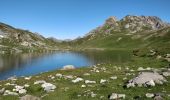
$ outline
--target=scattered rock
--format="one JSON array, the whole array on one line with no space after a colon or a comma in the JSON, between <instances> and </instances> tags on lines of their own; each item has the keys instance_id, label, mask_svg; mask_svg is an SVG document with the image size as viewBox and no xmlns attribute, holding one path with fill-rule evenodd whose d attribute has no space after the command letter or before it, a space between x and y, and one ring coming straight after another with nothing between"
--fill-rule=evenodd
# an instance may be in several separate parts
<instances>
[{"instance_id":1,"label":"scattered rock","mask_svg":"<svg viewBox=\"0 0 170 100\"><path fill-rule=\"evenodd\" d=\"M95 84L97 82L95 81L85 80L85 84Z\"/></svg>"},{"instance_id":2,"label":"scattered rock","mask_svg":"<svg viewBox=\"0 0 170 100\"><path fill-rule=\"evenodd\" d=\"M82 88L85 88L87 86L85 85L81 85Z\"/></svg>"},{"instance_id":3,"label":"scattered rock","mask_svg":"<svg viewBox=\"0 0 170 100\"><path fill-rule=\"evenodd\" d=\"M26 94L27 90L23 88L25 87L23 86L16 85L14 89L12 90L18 92L20 94Z\"/></svg>"},{"instance_id":4,"label":"scattered rock","mask_svg":"<svg viewBox=\"0 0 170 100\"><path fill-rule=\"evenodd\" d=\"M71 81L74 83L75 83L79 82L84 80L81 78L76 78L76 79Z\"/></svg>"},{"instance_id":5,"label":"scattered rock","mask_svg":"<svg viewBox=\"0 0 170 100\"><path fill-rule=\"evenodd\" d=\"M30 95L26 95L22 97L21 96L20 100L42 100L38 97L37 97Z\"/></svg>"},{"instance_id":6,"label":"scattered rock","mask_svg":"<svg viewBox=\"0 0 170 100\"><path fill-rule=\"evenodd\" d=\"M71 70L76 68L72 65L66 65L65 67L64 65L62 69L65 70Z\"/></svg>"},{"instance_id":7,"label":"scattered rock","mask_svg":"<svg viewBox=\"0 0 170 100\"><path fill-rule=\"evenodd\" d=\"M147 93L144 95L148 98L153 98L154 96L154 94L152 93Z\"/></svg>"},{"instance_id":8,"label":"scattered rock","mask_svg":"<svg viewBox=\"0 0 170 100\"><path fill-rule=\"evenodd\" d=\"M5 88L1 88L3 89L0 89L0 94L3 94L5 90Z\"/></svg>"},{"instance_id":9,"label":"scattered rock","mask_svg":"<svg viewBox=\"0 0 170 100\"><path fill-rule=\"evenodd\" d=\"M144 84L147 86L155 86L155 82L152 80L149 81Z\"/></svg>"},{"instance_id":10,"label":"scattered rock","mask_svg":"<svg viewBox=\"0 0 170 100\"><path fill-rule=\"evenodd\" d=\"M73 79L75 77L72 75L68 75L63 77L66 79Z\"/></svg>"},{"instance_id":11,"label":"scattered rock","mask_svg":"<svg viewBox=\"0 0 170 100\"><path fill-rule=\"evenodd\" d=\"M167 77L170 76L170 72L163 72L162 74Z\"/></svg>"},{"instance_id":12,"label":"scattered rock","mask_svg":"<svg viewBox=\"0 0 170 100\"><path fill-rule=\"evenodd\" d=\"M140 67L136 70L141 71L146 70L142 67Z\"/></svg>"},{"instance_id":13,"label":"scattered rock","mask_svg":"<svg viewBox=\"0 0 170 100\"><path fill-rule=\"evenodd\" d=\"M28 77L23 78L26 80L29 80L33 77L30 76Z\"/></svg>"},{"instance_id":14,"label":"scattered rock","mask_svg":"<svg viewBox=\"0 0 170 100\"><path fill-rule=\"evenodd\" d=\"M109 100L116 100L121 99L125 99L125 94L121 94L113 93L109 96Z\"/></svg>"},{"instance_id":15,"label":"scattered rock","mask_svg":"<svg viewBox=\"0 0 170 100\"><path fill-rule=\"evenodd\" d=\"M20 94L26 94L27 90L23 89L21 89L17 92Z\"/></svg>"},{"instance_id":16,"label":"scattered rock","mask_svg":"<svg viewBox=\"0 0 170 100\"><path fill-rule=\"evenodd\" d=\"M113 76L111 77L109 78L113 80L117 79L117 76Z\"/></svg>"},{"instance_id":17,"label":"scattered rock","mask_svg":"<svg viewBox=\"0 0 170 100\"><path fill-rule=\"evenodd\" d=\"M25 84L24 87L27 88L31 85Z\"/></svg>"},{"instance_id":18,"label":"scattered rock","mask_svg":"<svg viewBox=\"0 0 170 100\"><path fill-rule=\"evenodd\" d=\"M2 95L17 95L19 94L15 92L11 92L10 90L5 90L4 94Z\"/></svg>"},{"instance_id":19,"label":"scattered rock","mask_svg":"<svg viewBox=\"0 0 170 100\"><path fill-rule=\"evenodd\" d=\"M45 91L47 92L54 91L55 88L56 90L56 86L50 83L43 83L41 86L44 90Z\"/></svg>"},{"instance_id":20,"label":"scattered rock","mask_svg":"<svg viewBox=\"0 0 170 100\"><path fill-rule=\"evenodd\" d=\"M159 95L157 96L156 97L155 95L154 100L165 100Z\"/></svg>"},{"instance_id":21,"label":"scattered rock","mask_svg":"<svg viewBox=\"0 0 170 100\"><path fill-rule=\"evenodd\" d=\"M39 80L39 81L34 82L34 84L43 84L47 82L43 80Z\"/></svg>"},{"instance_id":22,"label":"scattered rock","mask_svg":"<svg viewBox=\"0 0 170 100\"><path fill-rule=\"evenodd\" d=\"M84 76L89 76L91 74L87 73L84 73Z\"/></svg>"},{"instance_id":23,"label":"scattered rock","mask_svg":"<svg viewBox=\"0 0 170 100\"><path fill-rule=\"evenodd\" d=\"M170 54L166 54L166 58L170 58Z\"/></svg>"},{"instance_id":24,"label":"scattered rock","mask_svg":"<svg viewBox=\"0 0 170 100\"><path fill-rule=\"evenodd\" d=\"M100 84L103 84L107 82L107 80L101 79L100 82Z\"/></svg>"},{"instance_id":25,"label":"scattered rock","mask_svg":"<svg viewBox=\"0 0 170 100\"><path fill-rule=\"evenodd\" d=\"M56 77L61 78L62 78L63 75L59 73L58 74L57 72Z\"/></svg>"},{"instance_id":26,"label":"scattered rock","mask_svg":"<svg viewBox=\"0 0 170 100\"><path fill-rule=\"evenodd\" d=\"M93 98L97 96L98 95L93 92L91 92L91 97Z\"/></svg>"}]
</instances>

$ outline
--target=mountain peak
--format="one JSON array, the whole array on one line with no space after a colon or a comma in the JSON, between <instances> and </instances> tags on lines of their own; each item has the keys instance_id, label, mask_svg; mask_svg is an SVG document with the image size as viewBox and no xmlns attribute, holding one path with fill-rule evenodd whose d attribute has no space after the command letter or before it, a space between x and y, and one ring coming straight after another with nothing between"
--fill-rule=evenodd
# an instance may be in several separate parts
<instances>
[{"instance_id":1,"label":"mountain peak","mask_svg":"<svg viewBox=\"0 0 170 100\"><path fill-rule=\"evenodd\" d=\"M117 18L114 16L109 17L107 20L106 18L105 24L109 25L114 24L117 22Z\"/></svg>"}]
</instances>

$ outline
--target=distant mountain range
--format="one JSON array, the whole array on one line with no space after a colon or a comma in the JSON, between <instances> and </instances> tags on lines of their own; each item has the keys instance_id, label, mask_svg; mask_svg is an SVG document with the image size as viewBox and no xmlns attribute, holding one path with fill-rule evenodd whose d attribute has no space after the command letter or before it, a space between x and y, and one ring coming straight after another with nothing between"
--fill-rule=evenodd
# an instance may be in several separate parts
<instances>
[{"instance_id":1,"label":"distant mountain range","mask_svg":"<svg viewBox=\"0 0 170 100\"><path fill-rule=\"evenodd\" d=\"M67 40L63 41L56 39L52 37L48 38L46 38L42 36L37 33L33 33L27 30L17 29L13 27L3 23L0 23L0 47L1 51L4 51L9 49L14 51L38 49L41 50L50 50L64 48L82 49L87 48L125 48L129 49L140 48L158 48L158 46L161 48L169 48L170 42L170 24L162 21L161 19L155 16L134 16L128 15L121 19L122 20L117 20L116 17L110 17L106 20L104 24L91 31L84 36L85 37L78 38L74 40Z\"/></svg>"}]
</instances>

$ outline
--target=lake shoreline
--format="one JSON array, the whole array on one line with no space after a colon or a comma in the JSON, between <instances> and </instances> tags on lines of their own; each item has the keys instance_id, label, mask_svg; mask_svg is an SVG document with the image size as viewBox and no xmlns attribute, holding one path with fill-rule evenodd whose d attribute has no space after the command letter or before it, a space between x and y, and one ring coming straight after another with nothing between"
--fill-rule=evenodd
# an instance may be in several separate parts
<instances>
[{"instance_id":1,"label":"lake shoreline","mask_svg":"<svg viewBox=\"0 0 170 100\"><path fill-rule=\"evenodd\" d=\"M168 99L169 90L170 84L167 84L169 83L170 77L165 77L168 81L169 82L161 85L157 85L153 87L148 88L144 87L135 87L136 92L133 94L130 93L135 90L133 89L135 88L124 89L123 87L127 81L138 75L139 71L139 67L143 66L143 69L148 69L150 73L153 69L162 70L162 66L164 66L168 64L165 62L159 61L159 60L148 57L134 57L132 61L127 63L121 64L122 63L112 64L106 63L90 66L79 68L67 70L57 70L43 73L31 76L9 79L11 80L6 80L0 81L0 90L3 86L6 90L12 90L15 86L15 84L21 86L29 85L29 87L24 87L28 91L25 93L30 95L35 96L44 100L51 100L56 99L54 100L59 100L62 98L63 100L76 99L83 100L88 98L90 100L96 100L102 98L107 99L109 94L114 93L112 92L119 94L124 94L126 95L126 99L131 99L135 97L136 96L140 96L144 99L149 99L144 95L147 93L156 93L161 91L159 90L165 89L163 90L168 92L166 93L162 92L160 92L165 94L163 97ZM41 80L51 84L56 86L56 88L50 92L45 92L41 86L42 83L38 84L34 83L39 81ZM19 94L19 92L17 96L1 96L0 99L6 99L8 98L10 100L11 98L16 99L25 95L25 94ZM83 83L89 80L89 82L95 82L93 83ZM88 90L91 90L87 92L84 92ZM115 78L114 80L111 78ZM101 79L103 83L101 83Z\"/></svg>"}]
</instances>

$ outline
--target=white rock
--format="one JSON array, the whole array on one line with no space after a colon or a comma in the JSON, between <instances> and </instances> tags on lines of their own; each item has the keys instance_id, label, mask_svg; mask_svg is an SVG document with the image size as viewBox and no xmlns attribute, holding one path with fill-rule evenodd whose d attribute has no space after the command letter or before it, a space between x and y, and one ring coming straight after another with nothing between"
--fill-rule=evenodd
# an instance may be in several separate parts
<instances>
[{"instance_id":1,"label":"white rock","mask_svg":"<svg viewBox=\"0 0 170 100\"><path fill-rule=\"evenodd\" d=\"M122 94L112 93L110 97L109 96L109 100L117 100L123 98L121 99L125 99L125 94Z\"/></svg>"},{"instance_id":2,"label":"white rock","mask_svg":"<svg viewBox=\"0 0 170 100\"><path fill-rule=\"evenodd\" d=\"M99 70L95 70L96 74L97 73L101 72Z\"/></svg>"},{"instance_id":3,"label":"white rock","mask_svg":"<svg viewBox=\"0 0 170 100\"><path fill-rule=\"evenodd\" d=\"M135 87L135 84L133 83L129 83L125 86L128 88L133 87Z\"/></svg>"},{"instance_id":4,"label":"white rock","mask_svg":"<svg viewBox=\"0 0 170 100\"><path fill-rule=\"evenodd\" d=\"M97 82L95 81L85 80L85 84L95 84Z\"/></svg>"},{"instance_id":5,"label":"white rock","mask_svg":"<svg viewBox=\"0 0 170 100\"><path fill-rule=\"evenodd\" d=\"M74 69L76 68L72 65L65 65L67 66L63 66L63 70L69 70Z\"/></svg>"},{"instance_id":6,"label":"white rock","mask_svg":"<svg viewBox=\"0 0 170 100\"><path fill-rule=\"evenodd\" d=\"M97 96L98 95L93 92L91 92L91 97L93 98Z\"/></svg>"},{"instance_id":7,"label":"white rock","mask_svg":"<svg viewBox=\"0 0 170 100\"><path fill-rule=\"evenodd\" d=\"M152 80L149 81L145 83L147 86L155 86L155 82Z\"/></svg>"},{"instance_id":8,"label":"white rock","mask_svg":"<svg viewBox=\"0 0 170 100\"><path fill-rule=\"evenodd\" d=\"M56 90L56 86L50 83L44 83L40 86L45 90L43 91L49 92L54 90L55 88Z\"/></svg>"},{"instance_id":9,"label":"white rock","mask_svg":"<svg viewBox=\"0 0 170 100\"><path fill-rule=\"evenodd\" d=\"M151 86L155 86L155 83L153 82L160 82L158 83L163 82L161 83L166 82L166 80L163 76L156 72L143 72L141 73L136 77L128 81L130 82L126 85L131 84L133 84L131 83L138 85L136 86L141 85L148 86L146 85Z\"/></svg>"},{"instance_id":10,"label":"white rock","mask_svg":"<svg viewBox=\"0 0 170 100\"><path fill-rule=\"evenodd\" d=\"M75 83L79 82L84 80L81 78L76 78L76 79L71 81L74 83Z\"/></svg>"},{"instance_id":11,"label":"white rock","mask_svg":"<svg viewBox=\"0 0 170 100\"><path fill-rule=\"evenodd\" d=\"M26 84L23 86L27 88L31 85Z\"/></svg>"},{"instance_id":12,"label":"white rock","mask_svg":"<svg viewBox=\"0 0 170 100\"><path fill-rule=\"evenodd\" d=\"M28 77L23 78L26 80L29 80L33 77L30 76Z\"/></svg>"},{"instance_id":13,"label":"white rock","mask_svg":"<svg viewBox=\"0 0 170 100\"><path fill-rule=\"evenodd\" d=\"M118 95L116 93L112 93L110 97L109 96L109 100L113 100L118 99Z\"/></svg>"},{"instance_id":14,"label":"white rock","mask_svg":"<svg viewBox=\"0 0 170 100\"><path fill-rule=\"evenodd\" d=\"M170 76L170 72L163 72L162 74L167 77Z\"/></svg>"},{"instance_id":15,"label":"white rock","mask_svg":"<svg viewBox=\"0 0 170 100\"><path fill-rule=\"evenodd\" d=\"M141 71L146 70L142 67L140 67L136 70Z\"/></svg>"},{"instance_id":16,"label":"white rock","mask_svg":"<svg viewBox=\"0 0 170 100\"><path fill-rule=\"evenodd\" d=\"M113 80L117 79L117 76L113 76L111 77L109 78Z\"/></svg>"},{"instance_id":17,"label":"white rock","mask_svg":"<svg viewBox=\"0 0 170 100\"><path fill-rule=\"evenodd\" d=\"M3 94L5 90L5 88L1 88L3 89L0 89L0 94Z\"/></svg>"},{"instance_id":18,"label":"white rock","mask_svg":"<svg viewBox=\"0 0 170 100\"><path fill-rule=\"evenodd\" d=\"M23 89L21 89L17 92L20 94L26 94L27 90Z\"/></svg>"},{"instance_id":19,"label":"white rock","mask_svg":"<svg viewBox=\"0 0 170 100\"><path fill-rule=\"evenodd\" d=\"M125 99L126 95L124 94L118 94L118 97L124 99Z\"/></svg>"},{"instance_id":20,"label":"white rock","mask_svg":"<svg viewBox=\"0 0 170 100\"><path fill-rule=\"evenodd\" d=\"M26 95L22 97L21 96L20 100L40 100L40 98L30 95Z\"/></svg>"},{"instance_id":21,"label":"white rock","mask_svg":"<svg viewBox=\"0 0 170 100\"><path fill-rule=\"evenodd\" d=\"M24 86L20 86L19 85L15 86L15 91L20 91L18 90L24 89Z\"/></svg>"},{"instance_id":22,"label":"white rock","mask_svg":"<svg viewBox=\"0 0 170 100\"><path fill-rule=\"evenodd\" d=\"M65 79L73 79L75 77L72 75L67 75L69 76L64 76Z\"/></svg>"},{"instance_id":23,"label":"white rock","mask_svg":"<svg viewBox=\"0 0 170 100\"><path fill-rule=\"evenodd\" d=\"M107 80L101 79L100 82L100 84L103 84L107 82Z\"/></svg>"},{"instance_id":24,"label":"white rock","mask_svg":"<svg viewBox=\"0 0 170 100\"><path fill-rule=\"evenodd\" d=\"M5 90L4 94L2 95L17 95L19 94L15 92L11 92L10 90Z\"/></svg>"},{"instance_id":25,"label":"white rock","mask_svg":"<svg viewBox=\"0 0 170 100\"><path fill-rule=\"evenodd\" d=\"M87 86L85 85L81 85L82 88L85 88Z\"/></svg>"},{"instance_id":26,"label":"white rock","mask_svg":"<svg viewBox=\"0 0 170 100\"><path fill-rule=\"evenodd\" d=\"M84 76L89 76L91 74L87 73L84 73Z\"/></svg>"},{"instance_id":27,"label":"white rock","mask_svg":"<svg viewBox=\"0 0 170 100\"><path fill-rule=\"evenodd\" d=\"M34 84L43 84L47 82L43 80L39 80L39 81L34 82Z\"/></svg>"},{"instance_id":28,"label":"white rock","mask_svg":"<svg viewBox=\"0 0 170 100\"><path fill-rule=\"evenodd\" d=\"M56 77L62 78L63 75L59 73L58 74L57 72Z\"/></svg>"},{"instance_id":29,"label":"white rock","mask_svg":"<svg viewBox=\"0 0 170 100\"><path fill-rule=\"evenodd\" d=\"M170 58L170 54L166 54L166 57L169 58Z\"/></svg>"},{"instance_id":30,"label":"white rock","mask_svg":"<svg viewBox=\"0 0 170 100\"><path fill-rule=\"evenodd\" d=\"M153 98L154 96L155 95L151 93L147 93L145 94L147 98Z\"/></svg>"}]
</instances>

